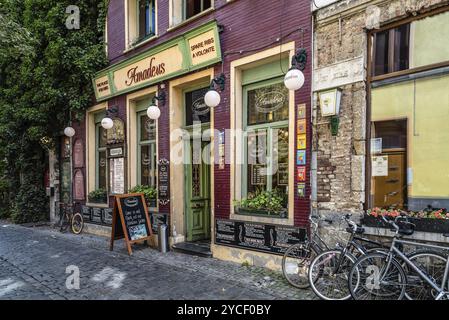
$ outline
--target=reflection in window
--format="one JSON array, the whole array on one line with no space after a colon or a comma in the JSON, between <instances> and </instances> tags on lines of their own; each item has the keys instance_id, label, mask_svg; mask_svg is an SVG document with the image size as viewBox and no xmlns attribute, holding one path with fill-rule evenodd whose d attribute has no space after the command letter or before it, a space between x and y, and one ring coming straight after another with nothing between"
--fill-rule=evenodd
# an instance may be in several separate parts
<instances>
[{"instance_id":1,"label":"reflection in window","mask_svg":"<svg viewBox=\"0 0 449 320\"><path fill-rule=\"evenodd\" d=\"M96 123L96 144L95 149L96 147L96 184L95 189L105 189L106 191L107 185L107 167L106 144L107 138L106 134L106 130L102 127L100 123Z\"/></svg>"},{"instance_id":2,"label":"reflection in window","mask_svg":"<svg viewBox=\"0 0 449 320\"><path fill-rule=\"evenodd\" d=\"M138 182L140 185L156 187L157 171L156 136L156 122L148 117L145 111L138 114L139 131L138 140L138 167L139 165Z\"/></svg>"},{"instance_id":3,"label":"reflection in window","mask_svg":"<svg viewBox=\"0 0 449 320\"><path fill-rule=\"evenodd\" d=\"M184 10L185 14L185 19L188 19L194 16L211 7L211 0L184 0L185 6Z\"/></svg>"},{"instance_id":4,"label":"reflection in window","mask_svg":"<svg viewBox=\"0 0 449 320\"><path fill-rule=\"evenodd\" d=\"M206 105L204 101L204 97L209 88L204 88L196 90L185 93L185 125L190 126L196 123L210 123L210 108Z\"/></svg>"}]
</instances>

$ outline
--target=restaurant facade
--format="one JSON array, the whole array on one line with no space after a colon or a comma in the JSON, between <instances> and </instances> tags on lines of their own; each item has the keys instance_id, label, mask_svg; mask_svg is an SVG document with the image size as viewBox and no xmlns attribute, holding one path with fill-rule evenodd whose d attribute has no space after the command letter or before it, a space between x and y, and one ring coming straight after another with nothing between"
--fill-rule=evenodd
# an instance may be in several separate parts
<instances>
[{"instance_id":1,"label":"restaurant facade","mask_svg":"<svg viewBox=\"0 0 449 320\"><path fill-rule=\"evenodd\" d=\"M58 164L61 202L73 202L84 217L87 230L110 232L114 195L145 192L154 233L160 224L168 225L171 246L176 250L279 269L281 256L288 246L304 239L310 209L311 117L312 21L309 1L198 0L178 1L146 0L110 0L106 30L106 49L110 64L92 79L96 102L86 112L84 121L71 123L76 132L72 138L63 138L61 157ZM299 90L287 90L285 76L291 68L302 71L303 82ZM211 102L204 98L212 91Z\"/></svg>"}]
</instances>

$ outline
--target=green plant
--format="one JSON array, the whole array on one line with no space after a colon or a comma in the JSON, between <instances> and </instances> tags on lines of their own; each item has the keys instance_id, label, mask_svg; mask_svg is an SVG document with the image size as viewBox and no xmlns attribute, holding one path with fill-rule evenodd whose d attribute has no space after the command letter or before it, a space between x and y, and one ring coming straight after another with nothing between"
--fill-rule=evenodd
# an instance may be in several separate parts
<instances>
[{"instance_id":1,"label":"green plant","mask_svg":"<svg viewBox=\"0 0 449 320\"><path fill-rule=\"evenodd\" d=\"M129 190L129 193L143 193L146 200L148 202L157 198L157 191L154 187L146 185L137 185Z\"/></svg>"},{"instance_id":2,"label":"green plant","mask_svg":"<svg viewBox=\"0 0 449 320\"><path fill-rule=\"evenodd\" d=\"M240 201L235 201L235 204L241 208L259 210L265 210L269 212L277 212L281 211L286 208L287 200L286 194L277 189L271 191L261 190L257 190L253 193L249 193L248 196Z\"/></svg>"},{"instance_id":3,"label":"green plant","mask_svg":"<svg viewBox=\"0 0 449 320\"><path fill-rule=\"evenodd\" d=\"M91 192L88 194L88 198L89 202L96 203L105 203L107 200L107 191L104 189L100 188Z\"/></svg>"}]
</instances>

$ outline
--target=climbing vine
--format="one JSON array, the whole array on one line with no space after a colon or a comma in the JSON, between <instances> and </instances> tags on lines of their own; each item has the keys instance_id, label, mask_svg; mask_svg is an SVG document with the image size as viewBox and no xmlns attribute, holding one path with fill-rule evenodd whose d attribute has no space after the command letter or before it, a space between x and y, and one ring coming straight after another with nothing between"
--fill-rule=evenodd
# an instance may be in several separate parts
<instances>
[{"instance_id":1,"label":"climbing vine","mask_svg":"<svg viewBox=\"0 0 449 320\"><path fill-rule=\"evenodd\" d=\"M55 148L57 140L70 117L75 121L82 120L85 109L93 104L93 90L91 81L95 72L103 68L107 63L104 47L104 31L108 0L0 0L0 190L0 218L9 216L19 223L46 219L48 215L48 199L45 194L44 176L49 150ZM70 13L66 13L66 8L72 4L79 8L80 19L79 29L68 29L65 23Z\"/></svg>"}]
</instances>

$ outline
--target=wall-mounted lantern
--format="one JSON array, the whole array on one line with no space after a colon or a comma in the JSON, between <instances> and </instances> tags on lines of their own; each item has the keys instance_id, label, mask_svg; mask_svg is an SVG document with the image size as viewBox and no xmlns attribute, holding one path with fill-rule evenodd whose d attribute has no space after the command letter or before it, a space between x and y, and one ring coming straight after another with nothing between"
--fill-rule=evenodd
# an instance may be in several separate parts
<instances>
[{"instance_id":1,"label":"wall-mounted lantern","mask_svg":"<svg viewBox=\"0 0 449 320\"><path fill-rule=\"evenodd\" d=\"M107 130L112 129L112 128L114 125L112 118L113 117L118 113L118 107L116 106L112 106L114 107L111 107L106 110L106 114L105 118L102 119L101 124L102 127Z\"/></svg>"},{"instance_id":2,"label":"wall-mounted lantern","mask_svg":"<svg viewBox=\"0 0 449 320\"><path fill-rule=\"evenodd\" d=\"M223 73L213 79L212 80L210 86L210 90L205 94L204 101L207 106L211 108L217 107L220 103L221 99L220 94L215 89L216 86L218 86L220 91L223 91L225 88L225 76Z\"/></svg>"},{"instance_id":3,"label":"wall-mounted lantern","mask_svg":"<svg viewBox=\"0 0 449 320\"><path fill-rule=\"evenodd\" d=\"M305 68L307 61L307 53L305 49L301 48L297 52L292 58L291 64L292 66L285 76L284 79L284 83L287 89L294 91L298 90L302 88L305 82L305 78L303 72L302 72Z\"/></svg>"},{"instance_id":4,"label":"wall-mounted lantern","mask_svg":"<svg viewBox=\"0 0 449 320\"><path fill-rule=\"evenodd\" d=\"M161 105L164 106L166 102L166 95L164 91L160 91L158 95L153 97L151 105L148 107L147 111L147 115L150 119L155 120L156 120L160 117L161 113L160 109L159 108L156 104L156 102Z\"/></svg>"},{"instance_id":5,"label":"wall-mounted lantern","mask_svg":"<svg viewBox=\"0 0 449 320\"><path fill-rule=\"evenodd\" d=\"M319 93L319 102L321 110L321 115L324 117L331 117L331 131L333 136L336 136L338 134L339 120L339 116L341 101L342 91L339 87L334 89L328 90Z\"/></svg>"}]
</instances>

